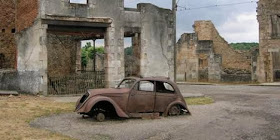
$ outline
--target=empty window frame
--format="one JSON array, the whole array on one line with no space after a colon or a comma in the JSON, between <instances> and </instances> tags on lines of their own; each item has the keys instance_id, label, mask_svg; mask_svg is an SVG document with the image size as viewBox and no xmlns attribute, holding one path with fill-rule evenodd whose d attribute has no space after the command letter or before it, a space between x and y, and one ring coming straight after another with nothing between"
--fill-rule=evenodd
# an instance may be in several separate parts
<instances>
[{"instance_id":1,"label":"empty window frame","mask_svg":"<svg viewBox=\"0 0 280 140\"><path fill-rule=\"evenodd\" d=\"M151 81L140 81L139 84L139 91L153 92L154 90L154 83Z\"/></svg>"},{"instance_id":2,"label":"empty window frame","mask_svg":"<svg viewBox=\"0 0 280 140\"><path fill-rule=\"evenodd\" d=\"M70 0L70 3L75 4L88 4L88 0Z\"/></svg>"},{"instance_id":3,"label":"empty window frame","mask_svg":"<svg viewBox=\"0 0 280 140\"><path fill-rule=\"evenodd\" d=\"M271 16L272 30L272 38L280 38L280 15L273 15Z\"/></svg>"},{"instance_id":4,"label":"empty window frame","mask_svg":"<svg viewBox=\"0 0 280 140\"><path fill-rule=\"evenodd\" d=\"M169 84L169 83L157 81L156 84L156 92L163 93L175 93L175 91L172 85Z\"/></svg>"}]
</instances>

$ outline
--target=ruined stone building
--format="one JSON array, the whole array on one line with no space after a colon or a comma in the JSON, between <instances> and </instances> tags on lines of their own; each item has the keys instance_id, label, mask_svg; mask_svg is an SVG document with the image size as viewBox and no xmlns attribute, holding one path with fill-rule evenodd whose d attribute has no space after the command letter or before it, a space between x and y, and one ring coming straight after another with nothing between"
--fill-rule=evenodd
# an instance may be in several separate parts
<instances>
[{"instance_id":1,"label":"ruined stone building","mask_svg":"<svg viewBox=\"0 0 280 140\"><path fill-rule=\"evenodd\" d=\"M258 12L259 32L260 32L259 39L259 52L260 50L257 69L257 76L259 81L262 82L271 82L280 81L280 1L278 0L260 0L258 3L257 14Z\"/></svg>"},{"instance_id":2,"label":"ruined stone building","mask_svg":"<svg viewBox=\"0 0 280 140\"><path fill-rule=\"evenodd\" d=\"M199 81L206 82L246 82L251 81L251 57L248 57L244 54L236 51L221 37L211 21L196 21L194 24L194 29L195 33L187 33L183 34L177 44L177 81L186 81L195 82Z\"/></svg>"},{"instance_id":3,"label":"ruined stone building","mask_svg":"<svg viewBox=\"0 0 280 140\"><path fill-rule=\"evenodd\" d=\"M4 13L0 12L0 26L2 31L0 35L1 42L0 46L1 62L1 67L8 68L13 68L17 72L8 73L0 73L0 89L4 89L17 90L30 93L42 93L46 94L51 87L47 87L54 84L49 82L52 77L61 77L76 74L81 68L81 58L80 54L81 48L81 40L96 39L104 39L105 53L105 80L107 87L113 87L125 76L124 61L124 37L131 37L134 51L134 56L138 58L139 67L137 75L148 76L167 76L174 80L174 50L173 37L174 33L173 26L172 10L164 9L151 4L138 4L136 9L124 7L124 0L86 0L82 3L74 3L69 0L17 0L16 3L13 1L0 1L1 12L4 8Z\"/></svg>"}]
</instances>

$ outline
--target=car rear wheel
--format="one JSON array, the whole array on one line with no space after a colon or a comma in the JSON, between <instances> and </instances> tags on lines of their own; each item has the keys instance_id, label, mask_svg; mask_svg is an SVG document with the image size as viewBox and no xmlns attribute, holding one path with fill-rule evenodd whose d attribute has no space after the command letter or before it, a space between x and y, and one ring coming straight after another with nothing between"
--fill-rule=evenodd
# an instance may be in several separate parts
<instances>
[{"instance_id":1,"label":"car rear wheel","mask_svg":"<svg viewBox=\"0 0 280 140\"><path fill-rule=\"evenodd\" d=\"M177 116L181 114L181 111L180 106L176 105L174 105L171 107L170 108L168 112L168 115L171 116Z\"/></svg>"}]
</instances>

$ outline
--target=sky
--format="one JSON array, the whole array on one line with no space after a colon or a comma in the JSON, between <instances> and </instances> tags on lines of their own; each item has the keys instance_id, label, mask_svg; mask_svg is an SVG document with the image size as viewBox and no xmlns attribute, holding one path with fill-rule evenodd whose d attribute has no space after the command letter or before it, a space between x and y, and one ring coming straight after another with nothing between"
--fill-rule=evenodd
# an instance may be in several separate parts
<instances>
[{"instance_id":1,"label":"sky","mask_svg":"<svg viewBox=\"0 0 280 140\"><path fill-rule=\"evenodd\" d=\"M178 40L183 33L193 33L193 28L192 26L196 20L211 20L223 38L230 43L243 42L259 42L259 38L258 25L256 14L256 8L257 6L256 1L248 0L178 0L177 23L177 38ZM125 7L136 8L137 3L151 3L156 5L160 7L171 9L172 7L172 0L125 0ZM129 46L130 44L128 40L125 41L125 46ZM208 7L206 8L200 8L202 7Z\"/></svg>"}]
</instances>

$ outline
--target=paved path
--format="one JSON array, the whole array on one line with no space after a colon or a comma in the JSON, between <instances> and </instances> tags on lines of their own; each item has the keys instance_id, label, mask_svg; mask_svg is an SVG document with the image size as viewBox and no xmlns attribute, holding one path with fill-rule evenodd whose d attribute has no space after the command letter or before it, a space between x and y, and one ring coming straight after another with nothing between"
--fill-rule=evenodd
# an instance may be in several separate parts
<instances>
[{"instance_id":1,"label":"paved path","mask_svg":"<svg viewBox=\"0 0 280 140\"><path fill-rule=\"evenodd\" d=\"M126 120L113 120L100 123L90 119L83 119L78 115L74 113L64 114L40 118L37 119L31 123L32 126L57 132L82 140L91 139L106 139L127 140L134 139L138 140L147 139L174 139L183 140L187 139L192 140L238 140L242 139L271 140L280 140L280 87L262 87L238 86L188 85L181 85L180 88L184 93L203 94L213 97L216 100L215 104L198 106L189 106L192 116L184 116L163 118L155 120L130 119Z\"/></svg>"}]
</instances>

